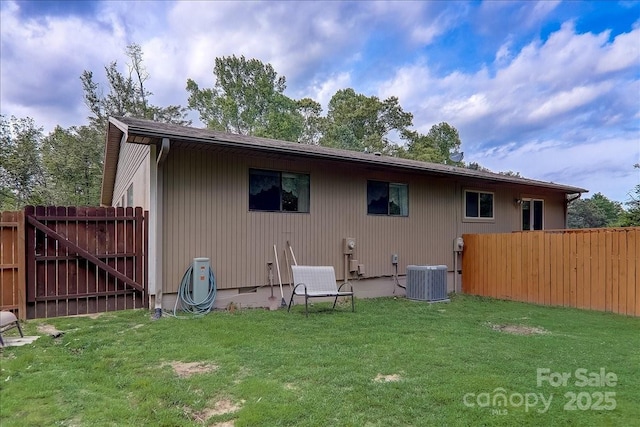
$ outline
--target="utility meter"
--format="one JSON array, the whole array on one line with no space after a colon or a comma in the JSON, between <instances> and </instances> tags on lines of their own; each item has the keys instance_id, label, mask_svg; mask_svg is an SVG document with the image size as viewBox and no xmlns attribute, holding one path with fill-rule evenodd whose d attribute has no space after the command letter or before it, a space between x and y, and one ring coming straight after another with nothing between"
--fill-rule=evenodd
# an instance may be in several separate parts
<instances>
[{"instance_id":1,"label":"utility meter","mask_svg":"<svg viewBox=\"0 0 640 427\"><path fill-rule=\"evenodd\" d=\"M457 237L454 241L453 243L454 249L455 252L459 252L463 251L464 243L463 238L461 237Z\"/></svg>"},{"instance_id":2,"label":"utility meter","mask_svg":"<svg viewBox=\"0 0 640 427\"><path fill-rule=\"evenodd\" d=\"M354 250L356 246L356 240L357 239L348 237L343 239L343 253L346 254L353 254Z\"/></svg>"}]
</instances>

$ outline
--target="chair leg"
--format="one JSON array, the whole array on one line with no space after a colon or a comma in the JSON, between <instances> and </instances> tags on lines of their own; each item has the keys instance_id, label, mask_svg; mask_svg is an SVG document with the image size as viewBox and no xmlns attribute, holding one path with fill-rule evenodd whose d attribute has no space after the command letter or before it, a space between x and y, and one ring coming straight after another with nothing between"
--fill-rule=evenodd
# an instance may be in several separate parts
<instances>
[{"instance_id":1,"label":"chair leg","mask_svg":"<svg viewBox=\"0 0 640 427\"><path fill-rule=\"evenodd\" d=\"M335 307L337 302L338 296L336 296L334 301L333 308L335 311Z\"/></svg>"},{"instance_id":2,"label":"chair leg","mask_svg":"<svg viewBox=\"0 0 640 427\"><path fill-rule=\"evenodd\" d=\"M305 295L305 314L308 319L308 297L309 296Z\"/></svg>"},{"instance_id":3,"label":"chair leg","mask_svg":"<svg viewBox=\"0 0 640 427\"><path fill-rule=\"evenodd\" d=\"M0 334L0 347L4 347L4 341L3 341L1 333Z\"/></svg>"},{"instance_id":4,"label":"chair leg","mask_svg":"<svg viewBox=\"0 0 640 427\"><path fill-rule=\"evenodd\" d=\"M24 335L21 327L19 321L16 321L16 325L21 337L24 337Z\"/></svg>"},{"instance_id":5,"label":"chair leg","mask_svg":"<svg viewBox=\"0 0 640 427\"><path fill-rule=\"evenodd\" d=\"M288 310L286 311L290 312L290 310L292 303L294 295L293 291L292 293L288 307Z\"/></svg>"},{"instance_id":6,"label":"chair leg","mask_svg":"<svg viewBox=\"0 0 640 427\"><path fill-rule=\"evenodd\" d=\"M351 295L352 305L352 312L355 312L354 297L354 295Z\"/></svg>"}]
</instances>

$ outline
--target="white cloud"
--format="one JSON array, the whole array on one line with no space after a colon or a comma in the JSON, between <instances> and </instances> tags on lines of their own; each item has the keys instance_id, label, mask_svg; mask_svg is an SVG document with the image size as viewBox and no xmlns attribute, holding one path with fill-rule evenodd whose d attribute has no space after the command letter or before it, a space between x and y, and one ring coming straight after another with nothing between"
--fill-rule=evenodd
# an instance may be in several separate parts
<instances>
[{"instance_id":1,"label":"white cloud","mask_svg":"<svg viewBox=\"0 0 640 427\"><path fill-rule=\"evenodd\" d=\"M86 21L76 17L20 20L14 3L3 7L0 34L2 42L2 64L0 74L0 97L3 114L17 114L33 111L29 114L32 118L37 111L43 118L33 117L49 131L56 123L63 126L78 125L78 112L83 110L82 119L86 116L88 111L84 110L81 84L79 78L85 69L100 70L108 62L105 58L118 58L122 52L122 43L114 37L109 28L96 22ZM100 40L100 49L96 49L96 42Z\"/></svg>"},{"instance_id":2,"label":"white cloud","mask_svg":"<svg viewBox=\"0 0 640 427\"><path fill-rule=\"evenodd\" d=\"M541 0L536 2L532 2L533 7L525 13L527 13L526 25L531 27L540 23L555 9L562 3L558 0Z\"/></svg>"},{"instance_id":3,"label":"white cloud","mask_svg":"<svg viewBox=\"0 0 640 427\"><path fill-rule=\"evenodd\" d=\"M579 145L567 146L563 140L535 140L515 142L497 149L489 149L477 152L467 153L468 161L475 161L495 171L511 170L520 172L524 176L548 181L574 185L588 189L591 195L600 192L613 200L622 201L627 200L627 194L635 184L640 183L638 171L632 166L640 153L640 141L622 137L590 140Z\"/></svg>"},{"instance_id":4,"label":"white cloud","mask_svg":"<svg viewBox=\"0 0 640 427\"><path fill-rule=\"evenodd\" d=\"M576 34L573 23L565 23L561 29L551 35L546 43L534 41L515 53L511 61L504 62L505 54L496 54L498 70L492 77L485 67L471 74L458 71L438 77L424 61L400 68L392 78L381 86L382 95L397 94L404 108L414 112L416 126L421 127L423 118L428 118L434 123L444 120L459 128L462 134L479 142L495 139L497 133L501 133L500 139L525 131L536 133L552 131L558 126L567 126L581 120L587 121L594 118L575 115L566 124L566 113L591 106L592 111L600 111L594 103L615 97L618 104L623 103L635 114L639 106L637 100L633 105L634 82L627 79L615 80L603 80L596 67L603 52L614 50L610 46L619 46L620 35L613 44L607 43L607 34ZM507 48L503 46L498 51L503 53ZM607 112L598 112L604 117Z\"/></svg>"},{"instance_id":5,"label":"white cloud","mask_svg":"<svg viewBox=\"0 0 640 427\"><path fill-rule=\"evenodd\" d=\"M434 124L445 120L459 130L468 161L475 161L494 170L516 170L528 177L572 184L603 192L618 200L624 200L626 193L637 181L628 161L630 152L637 158L640 151L640 139L637 122L629 122L632 117L638 118L640 85L637 74L640 61L633 50L639 47L629 41L638 39L638 28L609 41L609 32L578 34L573 23L567 22L545 42L534 40L517 51L510 52L510 40L502 44L495 55L496 72L491 76L486 67L471 73L456 71L439 77L424 59L398 69L395 75L381 86L381 94L397 94L404 108L414 113L414 125L424 133ZM615 73L603 74L603 58L614 58L606 62ZM621 60L627 51L630 60Z\"/></svg>"},{"instance_id":6,"label":"white cloud","mask_svg":"<svg viewBox=\"0 0 640 427\"><path fill-rule=\"evenodd\" d=\"M539 106L529 114L528 118L533 121L539 121L551 119L572 111L593 101L606 92L610 91L612 85L607 82L597 85L575 87L568 91L562 91L552 95Z\"/></svg>"},{"instance_id":7,"label":"white cloud","mask_svg":"<svg viewBox=\"0 0 640 427\"><path fill-rule=\"evenodd\" d=\"M478 8L476 12L476 19L472 22L477 28L480 33L491 37L506 38L513 34L517 34L540 27L544 23L546 18L562 3L556 0L541 0L539 1L483 1Z\"/></svg>"},{"instance_id":8,"label":"white cloud","mask_svg":"<svg viewBox=\"0 0 640 427\"><path fill-rule=\"evenodd\" d=\"M634 68L636 72L640 70L640 28L636 27L633 31L620 35L615 38L614 42L609 45L604 47L604 51L599 60L596 66L596 70L601 73L613 72L630 68Z\"/></svg>"},{"instance_id":9,"label":"white cloud","mask_svg":"<svg viewBox=\"0 0 640 427\"><path fill-rule=\"evenodd\" d=\"M511 58L511 54L510 50L512 42L509 39L506 43L502 44L496 53L494 62L499 65L502 65L508 62Z\"/></svg>"},{"instance_id":10,"label":"white cloud","mask_svg":"<svg viewBox=\"0 0 640 427\"><path fill-rule=\"evenodd\" d=\"M437 38L445 33L452 28L458 25L464 12L465 11L453 11L448 9L438 12L435 18L425 23L418 21L411 25L412 29L410 36L411 40L417 43L427 45L432 44ZM417 18L422 16L422 14L416 14L412 16L414 20Z\"/></svg>"},{"instance_id":11,"label":"white cloud","mask_svg":"<svg viewBox=\"0 0 640 427\"><path fill-rule=\"evenodd\" d=\"M320 103L325 113L326 113L328 103L333 95L339 90L350 87L351 85L351 78L350 73L344 72L339 74L334 75L323 81L315 84L309 89L311 89L310 93L303 95L303 97L308 97L315 100Z\"/></svg>"}]
</instances>

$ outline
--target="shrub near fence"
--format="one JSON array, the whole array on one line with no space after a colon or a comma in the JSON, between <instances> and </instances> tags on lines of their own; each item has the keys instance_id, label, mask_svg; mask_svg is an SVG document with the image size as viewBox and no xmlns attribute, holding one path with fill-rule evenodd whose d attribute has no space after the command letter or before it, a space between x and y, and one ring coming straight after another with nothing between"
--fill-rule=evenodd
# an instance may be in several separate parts
<instances>
[{"instance_id":1,"label":"shrub near fence","mask_svg":"<svg viewBox=\"0 0 640 427\"><path fill-rule=\"evenodd\" d=\"M25 250L24 213L21 211L6 211L0 213L0 310L5 310L14 312L21 320L26 318L25 292Z\"/></svg>"},{"instance_id":2,"label":"shrub near fence","mask_svg":"<svg viewBox=\"0 0 640 427\"><path fill-rule=\"evenodd\" d=\"M462 259L462 289L464 293L538 304L563 306L640 316L640 227L576 230L560 230L506 233L502 234L464 234L464 249Z\"/></svg>"}]
</instances>

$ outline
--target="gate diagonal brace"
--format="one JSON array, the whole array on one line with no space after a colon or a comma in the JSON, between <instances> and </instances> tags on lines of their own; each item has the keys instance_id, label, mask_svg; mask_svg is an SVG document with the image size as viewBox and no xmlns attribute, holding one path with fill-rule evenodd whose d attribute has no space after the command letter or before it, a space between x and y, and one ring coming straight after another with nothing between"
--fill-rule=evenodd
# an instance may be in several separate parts
<instances>
[{"instance_id":1,"label":"gate diagonal brace","mask_svg":"<svg viewBox=\"0 0 640 427\"><path fill-rule=\"evenodd\" d=\"M70 241L63 236L59 234L54 230L46 226L31 216L27 217L28 222L36 228L58 241L61 245L66 247L91 262L99 268L110 274L119 280L139 291L145 292L144 287L134 281L130 278L119 272L90 253Z\"/></svg>"}]
</instances>

